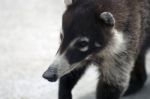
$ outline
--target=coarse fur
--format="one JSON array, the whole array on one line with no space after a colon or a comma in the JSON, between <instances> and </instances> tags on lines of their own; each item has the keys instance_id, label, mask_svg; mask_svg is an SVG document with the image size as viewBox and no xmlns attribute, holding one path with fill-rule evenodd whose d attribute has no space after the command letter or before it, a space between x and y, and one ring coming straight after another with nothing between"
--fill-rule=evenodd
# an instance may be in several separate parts
<instances>
[{"instance_id":1,"label":"coarse fur","mask_svg":"<svg viewBox=\"0 0 150 99\"><path fill-rule=\"evenodd\" d=\"M42 76L50 81L55 81L60 77L59 90L59 99L72 99L71 91L77 82L84 73L87 67L92 63L98 67L100 73L99 80L97 87L96 99L118 99L124 95L129 95L135 93L140 90L143 86L146 80L147 76L145 68L145 57L150 46L150 0L65 0L66 6L67 8L63 16L62 29L61 36L60 34L61 42L60 47L57 54L58 57L54 61L47 71Z\"/></svg>"}]
</instances>

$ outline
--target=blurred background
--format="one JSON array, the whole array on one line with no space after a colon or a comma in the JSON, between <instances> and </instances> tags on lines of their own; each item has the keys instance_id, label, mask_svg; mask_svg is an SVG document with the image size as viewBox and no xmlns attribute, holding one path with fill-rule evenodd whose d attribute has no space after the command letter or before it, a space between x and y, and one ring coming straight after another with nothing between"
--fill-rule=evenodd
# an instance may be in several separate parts
<instances>
[{"instance_id":1,"label":"blurred background","mask_svg":"<svg viewBox=\"0 0 150 99\"><path fill-rule=\"evenodd\" d=\"M56 52L59 45L59 33L61 29L61 20L62 14L65 10L65 6L62 0L0 0L0 99L57 99L58 83L51 83L42 78L43 72L47 69L53 58ZM97 73L95 72L95 68L91 68L93 69L89 69L76 86L73 91L73 99L95 99L95 91L97 80ZM141 92L132 96L124 98L122 99L150 99L150 79L148 79L147 83ZM150 64L149 59L150 61L150 54L147 57L147 69Z\"/></svg>"}]
</instances>

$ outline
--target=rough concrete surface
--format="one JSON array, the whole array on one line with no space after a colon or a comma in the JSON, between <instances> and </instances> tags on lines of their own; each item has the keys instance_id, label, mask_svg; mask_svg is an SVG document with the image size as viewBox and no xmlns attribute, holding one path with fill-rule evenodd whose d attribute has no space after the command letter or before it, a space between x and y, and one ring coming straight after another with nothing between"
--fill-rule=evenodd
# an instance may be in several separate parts
<instances>
[{"instance_id":1,"label":"rough concrete surface","mask_svg":"<svg viewBox=\"0 0 150 99\"><path fill-rule=\"evenodd\" d=\"M61 16L65 8L64 3L63 5L63 0L0 0L0 58L0 99L57 99L58 82L54 83L50 83L42 78L42 73L47 69L53 58L57 50L59 43L59 34L61 27ZM97 80L97 76L94 69L89 69L84 77L80 80L78 84L73 91L73 99L95 99L95 91ZM148 79L147 83L141 92L132 96L124 98L122 99L150 99L150 79ZM150 57L147 57L147 69L150 62Z\"/></svg>"}]
</instances>

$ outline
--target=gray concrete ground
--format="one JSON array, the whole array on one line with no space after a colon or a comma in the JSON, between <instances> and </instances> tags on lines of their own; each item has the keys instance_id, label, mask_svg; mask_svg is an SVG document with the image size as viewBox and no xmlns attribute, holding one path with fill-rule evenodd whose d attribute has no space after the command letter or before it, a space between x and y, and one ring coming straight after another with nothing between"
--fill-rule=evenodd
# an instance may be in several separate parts
<instances>
[{"instance_id":1,"label":"gray concrete ground","mask_svg":"<svg viewBox=\"0 0 150 99\"><path fill-rule=\"evenodd\" d=\"M61 16L65 8L62 0L0 0L0 58L0 99L57 99L58 82L54 83L50 83L41 77L42 73L47 69L49 64L51 63L52 59L56 52L59 44L59 33L61 26ZM89 69L84 77L80 80L78 84L73 91L74 99L94 99L95 95L96 82L97 76L94 69ZM147 83L142 91L135 95L128 97L122 99L150 99L149 95L150 91L150 80L148 79ZM150 60L150 56L147 59L147 68L150 63L148 60Z\"/></svg>"}]
</instances>

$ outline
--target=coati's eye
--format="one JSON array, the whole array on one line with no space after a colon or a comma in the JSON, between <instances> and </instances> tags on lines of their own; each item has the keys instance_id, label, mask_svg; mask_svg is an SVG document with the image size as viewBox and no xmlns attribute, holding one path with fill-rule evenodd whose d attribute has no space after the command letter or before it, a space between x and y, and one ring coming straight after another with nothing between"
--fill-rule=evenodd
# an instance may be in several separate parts
<instances>
[{"instance_id":1,"label":"coati's eye","mask_svg":"<svg viewBox=\"0 0 150 99\"><path fill-rule=\"evenodd\" d=\"M79 48L82 48L88 46L88 42L84 41L79 41L81 42L78 42L76 46Z\"/></svg>"},{"instance_id":2,"label":"coati's eye","mask_svg":"<svg viewBox=\"0 0 150 99\"><path fill-rule=\"evenodd\" d=\"M89 47L89 39L85 37L83 38L82 38L78 41L77 42L75 46L76 46L76 48L83 52L87 51Z\"/></svg>"}]
</instances>

